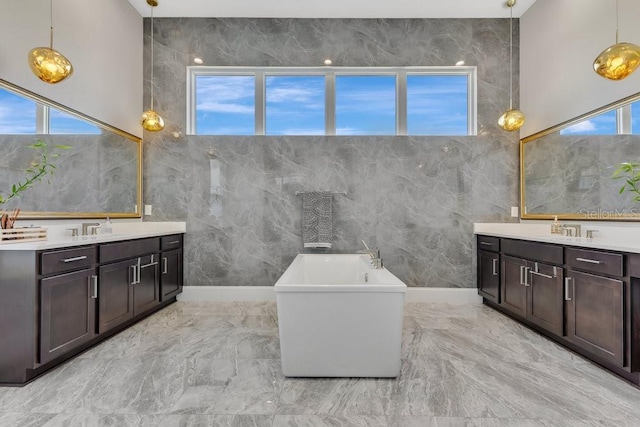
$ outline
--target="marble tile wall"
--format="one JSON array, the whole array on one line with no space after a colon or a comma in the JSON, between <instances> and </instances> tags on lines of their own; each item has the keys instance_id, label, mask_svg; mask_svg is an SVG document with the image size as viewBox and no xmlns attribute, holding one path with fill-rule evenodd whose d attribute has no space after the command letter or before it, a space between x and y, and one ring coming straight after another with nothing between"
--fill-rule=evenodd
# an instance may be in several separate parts
<instances>
[{"instance_id":1,"label":"marble tile wall","mask_svg":"<svg viewBox=\"0 0 640 427\"><path fill-rule=\"evenodd\" d=\"M155 20L155 104L168 125L158 134L145 133L144 201L154 206L150 221L175 220L187 221L185 277L187 286L212 285L273 285L298 252L303 252L301 236L301 201L294 192L305 190L347 191L347 196L336 196L334 208L334 252L351 252L360 248L360 239L380 248L387 267L411 287L475 287L475 247L471 224L480 221L509 221L510 206L517 206L518 186L518 134L501 131L495 124L509 100L509 25L507 19L239 19L164 18ZM195 54L203 58L206 65L225 66L319 66L326 57L332 57L335 66L410 66L451 65L461 59L478 67L478 137L318 136L185 136L186 104L186 69ZM149 20L145 20L145 79L149 76ZM514 63L514 88L518 88L518 50L516 45ZM145 106L150 101L147 87Z\"/></svg>"},{"instance_id":2,"label":"marble tile wall","mask_svg":"<svg viewBox=\"0 0 640 427\"><path fill-rule=\"evenodd\" d=\"M105 133L101 135L0 135L0 144L3 148L0 158L0 192L6 197L11 191L11 185L19 182L24 183L26 179L25 169L29 167L32 161L40 159L39 152L27 147L40 138L48 144L49 160L55 167L54 175L45 177L41 182L36 183L19 197L13 199L2 206L3 210L19 207L23 211L64 212L135 212L137 200L137 174L138 144L111 133ZM67 145L68 149L60 150L53 147L57 145ZM57 154L57 159L51 156Z\"/></svg>"},{"instance_id":3,"label":"marble tile wall","mask_svg":"<svg viewBox=\"0 0 640 427\"><path fill-rule=\"evenodd\" d=\"M620 187L624 184L624 180L611 178L619 163L632 161L637 158L638 146L640 139L637 135L564 135L554 133L525 144L525 188L527 212L531 214L552 213L571 213L591 216L596 215L631 214L639 214L637 203L633 199L633 193L618 194Z\"/></svg>"}]
</instances>

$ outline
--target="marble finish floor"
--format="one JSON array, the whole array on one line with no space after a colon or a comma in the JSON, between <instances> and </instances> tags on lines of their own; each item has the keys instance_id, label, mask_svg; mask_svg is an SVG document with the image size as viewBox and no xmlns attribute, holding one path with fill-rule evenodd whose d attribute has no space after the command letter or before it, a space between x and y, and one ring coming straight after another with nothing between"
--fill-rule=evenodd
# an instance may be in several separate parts
<instances>
[{"instance_id":1,"label":"marble finish floor","mask_svg":"<svg viewBox=\"0 0 640 427\"><path fill-rule=\"evenodd\" d=\"M527 427L546 426L640 426L640 390L483 305L408 304L405 309L402 371L398 379L306 379L286 378L281 374L276 303L201 303L177 302L21 388L0 388L0 426L257 426L328 426L421 427L430 426Z\"/></svg>"}]
</instances>

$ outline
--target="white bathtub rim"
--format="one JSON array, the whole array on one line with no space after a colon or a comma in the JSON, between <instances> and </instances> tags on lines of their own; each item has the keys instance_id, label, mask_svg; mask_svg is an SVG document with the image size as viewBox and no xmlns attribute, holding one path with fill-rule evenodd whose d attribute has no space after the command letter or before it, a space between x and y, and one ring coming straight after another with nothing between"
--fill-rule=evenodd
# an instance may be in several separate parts
<instances>
[{"instance_id":1,"label":"white bathtub rim","mask_svg":"<svg viewBox=\"0 0 640 427\"><path fill-rule=\"evenodd\" d=\"M182 293L177 296L178 301L191 302L251 302L276 301L276 293L273 286L185 286ZM434 303L457 304L477 304L482 303L482 299L477 293L477 288L423 288L407 287L405 295L405 303Z\"/></svg>"}]
</instances>

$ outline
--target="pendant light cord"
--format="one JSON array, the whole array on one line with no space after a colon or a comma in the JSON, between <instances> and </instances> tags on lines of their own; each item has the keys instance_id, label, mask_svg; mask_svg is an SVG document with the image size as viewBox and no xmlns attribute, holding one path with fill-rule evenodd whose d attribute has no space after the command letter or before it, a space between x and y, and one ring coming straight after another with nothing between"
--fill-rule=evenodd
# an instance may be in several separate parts
<instances>
[{"instance_id":1,"label":"pendant light cord","mask_svg":"<svg viewBox=\"0 0 640 427\"><path fill-rule=\"evenodd\" d=\"M53 0L50 0L50 49L53 49L53 5L52 7Z\"/></svg>"},{"instance_id":2,"label":"pendant light cord","mask_svg":"<svg viewBox=\"0 0 640 427\"><path fill-rule=\"evenodd\" d=\"M154 86L153 88L154 82L154 28L153 11L154 7L151 5L151 80L150 84L151 104L151 111L154 107Z\"/></svg>"},{"instance_id":3,"label":"pendant light cord","mask_svg":"<svg viewBox=\"0 0 640 427\"><path fill-rule=\"evenodd\" d=\"M620 43L619 42L619 0L616 0L616 44Z\"/></svg>"},{"instance_id":4,"label":"pendant light cord","mask_svg":"<svg viewBox=\"0 0 640 427\"><path fill-rule=\"evenodd\" d=\"M509 109L511 110L513 108L512 103L513 75L513 32L512 27L513 27L512 23L513 17L513 4L510 7L510 62L509 60L510 68L510 104Z\"/></svg>"}]
</instances>

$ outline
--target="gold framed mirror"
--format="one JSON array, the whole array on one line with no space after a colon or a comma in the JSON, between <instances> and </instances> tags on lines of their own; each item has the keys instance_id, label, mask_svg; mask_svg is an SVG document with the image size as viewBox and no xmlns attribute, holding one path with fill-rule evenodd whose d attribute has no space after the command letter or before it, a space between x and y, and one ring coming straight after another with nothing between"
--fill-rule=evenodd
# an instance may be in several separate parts
<instances>
[{"instance_id":1,"label":"gold framed mirror","mask_svg":"<svg viewBox=\"0 0 640 427\"><path fill-rule=\"evenodd\" d=\"M625 179L613 179L612 176L622 162L640 162L640 93L638 93L520 140L520 207L522 219L553 219L556 215L559 219L635 221L640 220L640 202L634 201L634 194L627 191L619 193Z\"/></svg>"},{"instance_id":2,"label":"gold framed mirror","mask_svg":"<svg viewBox=\"0 0 640 427\"><path fill-rule=\"evenodd\" d=\"M55 165L54 173L0 206L5 211L20 208L20 219L77 218L140 218L142 203L142 139L6 81L0 78L0 145L2 149L0 159L0 192L6 197L13 184L24 182L26 175L25 170L33 165L35 152L29 146L40 140L45 142L50 152L56 152L59 156L51 159L51 163ZM55 146L67 146L70 148L56 151Z\"/></svg>"}]
</instances>

